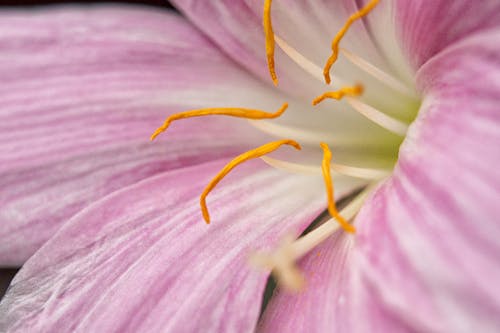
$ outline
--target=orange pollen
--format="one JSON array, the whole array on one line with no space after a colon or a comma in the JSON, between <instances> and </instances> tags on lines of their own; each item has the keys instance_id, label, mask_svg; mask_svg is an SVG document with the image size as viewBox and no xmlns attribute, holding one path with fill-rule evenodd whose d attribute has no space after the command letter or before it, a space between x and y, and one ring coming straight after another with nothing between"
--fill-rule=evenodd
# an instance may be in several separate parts
<instances>
[{"instance_id":1,"label":"orange pollen","mask_svg":"<svg viewBox=\"0 0 500 333\"><path fill-rule=\"evenodd\" d=\"M205 221L208 225L210 222L210 218L206 202L206 197L225 176L233 169L238 165L248 160L260 157L265 155L274 151L283 145L290 145L299 150L302 148L300 146L296 141L287 139L278 141L270 142L252 150L246 152L238 156L228 163L210 182L206 187L202 193L200 199L200 204L202 213Z\"/></svg>"},{"instance_id":2,"label":"orange pollen","mask_svg":"<svg viewBox=\"0 0 500 333\"><path fill-rule=\"evenodd\" d=\"M338 58L339 48L339 44L341 40L347 32L350 26L357 20L367 15L371 11L373 10L375 6L379 3L379 0L372 0L362 8L358 11L353 14L349 17L344 25L333 39L331 47L332 51L332 55L328 59L325 65L323 73L326 83L330 84L331 80L330 75L330 70L332 66Z\"/></svg>"},{"instance_id":3,"label":"orange pollen","mask_svg":"<svg viewBox=\"0 0 500 333\"><path fill-rule=\"evenodd\" d=\"M265 44L266 54L269 72L273 82L276 87L278 85L278 81L277 76L275 70L274 56L275 44L274 34L272 26L271 15L271 6L272 0L265 0L264 4L263 17L263 27L265 35Z\"/></svg>"},{"instance_id":4,"label":"orange pollen","mask_svg":"<svg viewBox=\"0 0 500 333\"><path fill-rule=\"evenodd\" d=\"M349 223L341 216L337 210L335 203L334 196L334 191L332 179L331 174L331 166L330 166L332 155L331 151L326 143L321 142L320 145L323 150L323 154L322 169L326 189L328 204L328 210L330 214L341 226L346 232L353 233L356 231L355 227Z\"/></svg>"},{"instance_id":5,"label":"orange pollen","mask_svg":"<svg viewBox=\"0 0 500 333\"><path fill-rule=\"evenodd\" d=\"M280 116L284 113L288 106L285 102L278 111L274 113L270 113L259 110L252 109L238 108L213 108L199 109L187 111L182 112L174 114L168 117L163 124L151 135L150 139L153 140L161 133L165 131L170 125L174 121L187 118L204 116L213 115L223 115L242 118L251 119L271 119L276 118Z\"/></svg>"},{"instance_id":6,"label":"orange pollen","mask_svg":"<svg viewBox=\"0 0 500 333\"><path fill-rule=\"evenodd\" d=\"M357 85L348 87L343 87L337 91L333 91L327 92L315 98L312 103L313 105L317 105L318 104L327 98L329 98L339 100L343 98L345 96L358 96L362 94L364 89L362 85L358 84Z\"/></svg>"}]
</instances>

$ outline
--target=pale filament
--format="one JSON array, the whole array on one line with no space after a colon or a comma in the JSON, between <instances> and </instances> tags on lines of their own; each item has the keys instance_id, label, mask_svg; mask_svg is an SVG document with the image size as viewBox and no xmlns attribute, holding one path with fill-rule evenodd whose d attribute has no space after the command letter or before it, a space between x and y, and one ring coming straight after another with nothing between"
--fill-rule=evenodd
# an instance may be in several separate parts
<instances>
[{"instance_id":1,"label":"pale filament","mask_svg":"<svg viewBox=\"0 0 500 333\"><path fill-rule=\"evenodd\" d=\"M331 169L334 173L357 178L376 181L384 178L391 174L389 169L361 168L335 163L330 164ZM322 175L321 168L319 165L310 165L291 162L278 159L267 156L264 156L260 158L270 166L293 173L313 175Z\"/></svg>"},{"instance_id":2,"label":"pale filament","mask_svg":"<svg viewBox=\"0 0 500 333\"><path fill-rule=\"evenodd\" d=\"M342 53L346 59L387 86L404 95L413 99L417 99L415 92L410 89L402 82L396 78L377 67L361 57L351 52L344 48L340 48L340 53Z\"/></svg>"},{"instance_id":3,"label":"pale filament","mask_svg":"<svg viewBox=\"0 0 500 333\"><path fill-rule=\"evenodd\" d=\"M345 99L349 105L355 109L358 112L373 122L387 130L391 132L400 136L405 137L409 126L405 123L391 117L377 109L369 105L362 102L358 99L351 97L347 96Z\"/></svg>"},{"instance_id":4,"label":"pale filament","mask_svg":"<svg viewBox=\"0 0 500 333\"><path fill-rule=\"evenodd\" d=\"M299 269L296 267L295 262L316 247L341 228L340 224L333 218L292 243L288 237L283 244L273 253L257 253L250 257L250 262L254 265L267 270L271 270L274 275L282 286L292 291L299 291L303 289L305 280ZM358 212L362 205L366 197L372 190L374 186L369 186L344 208L339 212L346 220L352 220Z\"/></svg>"}]
</instances>

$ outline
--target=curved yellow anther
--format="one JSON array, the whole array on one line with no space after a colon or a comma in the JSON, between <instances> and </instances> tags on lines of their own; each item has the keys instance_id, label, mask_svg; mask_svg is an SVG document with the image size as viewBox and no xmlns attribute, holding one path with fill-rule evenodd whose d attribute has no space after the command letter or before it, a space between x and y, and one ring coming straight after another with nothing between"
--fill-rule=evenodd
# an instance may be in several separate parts
<instances>
[{"instance_id":1,"label":"curved yellow anther","mask_svg":"<svg viewBox=\"0 0 500 333\"><path fill-rule=\"evenodd\" d=\"M327 92L315 98L311 104L316 105L323 101L324 99L329 98L339 100L343 98L345 96L359 96L363 91L363 86L359 84L356 85L351 87L343 87L337 91L333 91Z\"/></svg>"},{"instance_id":2,"label":"curved yellow anther","mask_svg":"<svg viewBox=\"0 0 500 333\"><path fill-rule=\"evenodd\" d=\"M330 76L330 69L337 59L339 50L339 44L341 40L344 36L353 22L365 16L378 4L379 0L372 0L358 11L353 14L349 17L344 25L333 39L331 47L332 51L332 55L328 59L325 65L323 73L326 83L330 84L331 81Z\"/></svg>"},{"instance_id":3,"label":"curved yellow anther","mask_svg":"<svg viewBox=\"0 0 500 333\"><path fill-rule=\"evenodd\" d=\"M163 124L151 135L150 139L153 140L161 133L165 131L170 125L174 121L187 118L204 116L213 115L223 115L236 117L250 119L269 119L276 118L280 116L284 113L288 106L285 102L278 111L274 113L270 113L259 110L252 109L238 108L213 108L199 109L182 112L174 114L168 117Z\"/></svg>"},{"instance_id":4,"label":"curved yellow anther","mask_svg":"<svg viewBox=\"0 0 500 333\"><path fill-rule=\"evenodd\" d=\"M210 182L206 187L202 193L200 199L200 204L203 216L207 224L211 223L210 222L210 218L207 207L206 202L206 197L225 176L233 169L238 165L248 160L260 157L265 155L274 151L283 145L290 145L299 150L302 148L300 146L296 141L287 139L288 140L282 140L270 142L252 150L246 152L238 156L228 163Z\"/></svg>"},{"instance_id":5,"label":"curved yellow anther","mask_svg":"<svg viewBox=\"0 0 500 333\"><path fill-rule=\"evenodd\" d=\"M331 151L326 143L321 142L320 145L323 150L324 156L323 154L322 169L323 175L325 183L326 190L328 203L328 210L330 214L341 226L344 230L351 233L355 233L355 227L346 221L338 212L336 208L334 197L334 192L332 179L330 171L330 166L332 155Z\"/></svg>"},{"instance_id":6,"label":"curved yellow anther","mask_svg":"<svg viewBox=\"0 0 500 333\"><path fill-rule=\"evenodd\" d=\"M269 72L273 82L276 87L278 85L278 81L277 76L275 71L274 54L275 45L274 34L272 26L271 15L271 6L272 0L265 0L264 4L263 17L263 25L265 36L265 47L268 66Z\"/></svg>"}]
</instances>

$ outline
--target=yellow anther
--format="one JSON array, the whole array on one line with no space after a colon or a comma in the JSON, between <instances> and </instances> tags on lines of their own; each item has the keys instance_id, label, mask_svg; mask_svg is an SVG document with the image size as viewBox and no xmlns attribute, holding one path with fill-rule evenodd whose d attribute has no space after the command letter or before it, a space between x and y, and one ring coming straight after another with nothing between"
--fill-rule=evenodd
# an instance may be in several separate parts
<instances>
[{"instance_id":1,"label":"yellow anther","mask_svg":"<svg viewBox=\"0 0 500 333\"><path fill-rule=\"evenodd\" d=\"M206 202L206 197L225 176L234 168L238 165L248 160L260 157L265 155L274 151L283 145L290 145L299 150L302 148L300 146L296 141L287 139L288 140L283 140L271 142L254 149L246 152L238 156L228 163L210 182L206 187L201 195L200 199L200 203L203 216L207 224L211 223L210 222L210 218L207 207Z\"/></svg>"},{"instance_id":2,"label":"yellow anther","mask_svg":"<svg viewBox=\"0 0 500 333\"><path fill-rule=\"evenodd\" d=\"M199 109L182 112L174 114L167 118L162 126L157 129L151 136L150 139L153 140L161 133L165 131L170 125L174 121L187 118L204 116L213 115L223 115L236 117L250 119L269 119L276 118L280 116L284 113L288 106L285 102L278 111L274 113L270 113L259 110L252 109L238 108L213 108Z\"/></svg>"},{"instance_id":3,"label":"yellow anther","mask_svg":"<svg viewBox=\"0 0 500 333\"><path fill-rule=\"evenodd\" d=\"M265 36L265 46L268 66L269 72L273 82L276 87L278 85L278 81L277 76L275 71L274 54L275 45L274 34L272 26L271 15L271 6L272 0L265 0L264 4L263 17L263 25Z\"/></svg>"},{"instance_id":4,"label":"yellow anther","mask_svg":"<svg viewBox=\"0 0 500 333\"><path fill-rule=\"evenodd\" d=\"M328 204L328 210L330 214L341 226L344 230L351 233L355 233L355 227L346 221L338 212L336 208L334 197L334 192L332 179L330 170L330 166L332 155L331 151L326 143L321 142L320 145L323 150L324 156L323 154L322 168L326 189Z\"/></svg>"},{"instance_id":5,"label":"yellow anther","mask_svg":"<svg viewBox=\"0 0 500 333\"><path fill-rule=\"evenodd\" d=\"M329 98L339 100L343 98L345 96L358 96L363 93L363 89L362 85L357 84L357 85L350 87L343 87L337 91L333 91L327 92L315 98L311 104L316 105L323 101L324 99Z\"/></svg>"},{"instance_id":6,"label":"yellow anther","mask_svg":"<svg viewBox=\"0 0 500 333\"><path fill-rule=\"evenodd\" d=\"M358 11L353 14L349 17L344 25L333 39L331 47L332 51L332 55L328 59L325 65L323 73L326 83L330 84L331 81L330 76L330 69L337 59L339 51L339 43L346 33L351 25L357 20L365 16L378 4L379 0L371 0L370 2Z\"/></svg>"}]
</instances>

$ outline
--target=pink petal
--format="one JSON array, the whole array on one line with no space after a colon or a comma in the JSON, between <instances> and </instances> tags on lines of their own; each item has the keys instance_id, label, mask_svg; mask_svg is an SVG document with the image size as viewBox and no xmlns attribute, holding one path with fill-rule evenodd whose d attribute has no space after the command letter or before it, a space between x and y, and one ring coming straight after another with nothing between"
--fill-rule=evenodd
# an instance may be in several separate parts
<instances>
[{"instance_id":1,"label":"pink petal","mask_svg":"<svg viewBox=\"0 0 500 333\"><path fill-rule=\"evenodd\" d=\"M337 234L301 261L301 267L309 280L309 288L299 296L278 292L268 306L259 327L261 332L285 332L289 331L330 332L497 332L500 325L500 269L497 264L500 253L498 238L500 231L498 200L500 196L500 172L494 167L500 163L498 145L500 141L498 103L500 60L498 45L490 42L500 38L500 33L494 31L477 35L451 47L426 64L419 73L419 82L427 97L401 151L400 162L392 179L381 187L362 210L356 221L359 230L352 243Z\"/></svg>"},{"instance_id":2,"label":"pink petal","mask_svg":"<svg viewBox=\"0 0 500 333\"><path fill-rule=\"evenodd\" d=\"M115 190L162 171L236 154L248 147L257 145L255 134L245 122L214 117L208 121L190 120L173 124L168 134L153 143L149 143L149 136L169 114L191 108L223 105L277 109L283 101L268 93L265 87L234 65L193 28L177 15L152 9L107 7L66 7L25 12L6 11L0 20L0 80L5 83L0 89L0 265L20 265L51 236L55 233L61 224L85 206Z\"/></svg>"},{"instance_id":3,"label":"pink petal","mask_svg":"<svg viewBox=\"0 0 500 333\"><path fill-rule=\"evenodd\" d=\"M415 68L419 67L434 55L448 46L473 34L500 26L500 2L496 0L484 0L480 1L460 0L451 1L447 0L435 0L431 2L408 0L394 0L395 25L405 52Z\"/></svg>"},{"instance_id":4,"label":"pink petal","mask_svg":"<svg viewBox=\"0 0 500 333\"><path fill-rule=\"evenodd\" d=\"M225 161L217 161L193 167L167 172L112 194L74 217L26 263L13 282L6 297L0 307L0 329L9 331L106 332L181 332L250 332L256 324L267 274L249 267L248 256L253 250L274 248L282 237L290 233L296 235L325 207L321 178L291 175L269 168L259 161L254 161L242 166L220 184L210 196L208 202L213 222L209 226L203 222L199 209L198 196L210 177L220 169ZM348 187L340 188L341 195Z\"/></svg>"},{"instance_id":5,"label":"pink petal","mask_svg":"<svg viewBox=\"0 0 500 333\"><path fill-rule=\"evenodd\" d=\"M450 1L446 0L426 1L402 0L386 0L379 3L374 11L364 18L365 24L378 48L396 72L396 76L412 85L414 84L414 77L415 71L433 56L454 43L472 34L498 27L500 23L500 3L496 0L473 1L465 0ZM366 3L370 0L362 0L360 4Z\"/></svg>"},{"instance_id":6,"label":"pink petal","mask_svg":"<svg viewBox=\"0 0 500 333\"><path fill-rule=\"evenodd\" d=\"M500 173L496 167L500 162L500 118L498 101L500 88L500 47L491 41L500 40L499 29L472 36L451 46L428 62L419 72L418 80L426 96L419 117L412 127L400 153L400 160L393 178L378 191L358 216L359 233L352 268L362 276L356 288L360 288L358 315L375 318L371 326L373 330L386 331L388 324L396 318L413 330L440 332L496 332L500 326L500 268L498 264L500 249L498 238L500 231L498 199L500 195Z\"/></svg>"}]
</instances>

